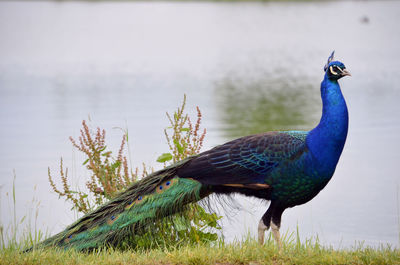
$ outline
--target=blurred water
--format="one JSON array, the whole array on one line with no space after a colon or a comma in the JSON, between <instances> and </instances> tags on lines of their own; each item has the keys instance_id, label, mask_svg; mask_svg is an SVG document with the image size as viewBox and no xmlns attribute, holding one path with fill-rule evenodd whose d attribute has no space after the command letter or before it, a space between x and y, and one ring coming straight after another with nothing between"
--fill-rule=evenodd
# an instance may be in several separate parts
<instances>
[{"instance_id":1,"label":"blurred water","mask_svg":"<svg viewBox=\"0 0 400 265\"><path fill-rule=\"evenodd\" d=\"M90 117L92 126L100 126L108 130L107 140L117 147L122 132L111 128L120 127L129 129L132 156L135 166L145 162L159 168L154 161L158 155L167 150L162 131L167 125L164 111L173 111L180 103L185 92L188 96L188 108L193 112L195 104L203 111L203 124L208 131L204 150L238 136L270 130L291 129L311 129L319 120L321 108L319 86L323 73L322 68L330 52L335 48L338 59L342 60L354 76L340 81L348 104L350 116L349 137L335 175L329 184L312 202L285 211L282 231L295 231L298 224L302 239L317 235L324 244L344 247L353 246L356 240L374 246L384 243L399 246L399 153L400 106L398 102L400 77L400 36L397 26L400 22L400 3L395 1L373 2L365 1L339 2L241 3L94 2L0 2L0 148L1 222L6 225L11 219L6 193L12 189L12 171L16 171L17 212L20 217L28 212L31 200L35 195L41 202L38 220L39 227L57 233L76 218L70 207L51 192L47 179L47 166L56 172L61 155L73 175L82 183L88 175L81 167L82 157L72 149L68 136L78 137L81 121ZM256 200L238 197L245 209L224 223L226 239L240 238L250 230L254 235L257 223L268 205Z\"/></svg>"}]
</instances>

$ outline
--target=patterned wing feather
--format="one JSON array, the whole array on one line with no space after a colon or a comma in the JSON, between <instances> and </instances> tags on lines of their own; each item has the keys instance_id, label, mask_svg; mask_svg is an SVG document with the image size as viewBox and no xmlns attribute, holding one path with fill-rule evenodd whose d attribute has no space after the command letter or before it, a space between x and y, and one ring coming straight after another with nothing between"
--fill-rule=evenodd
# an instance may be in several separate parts
<instances>
[{"instance_id":1,"label":"patterned wing feather","mask_svg":"<svg viewBox=\"0 0 400 265\"><path fill-rule=\"evenodd\" d=\"M270 132L262 134L248 136L237 139L209 150L192 159L176 172L178 176L186 178L192 178L208 185L241 184L265 183L266 179L275 168L284 161L289 161L297 157L306 150L305 143L306 132Z\"/></svg>"}]
</instances>

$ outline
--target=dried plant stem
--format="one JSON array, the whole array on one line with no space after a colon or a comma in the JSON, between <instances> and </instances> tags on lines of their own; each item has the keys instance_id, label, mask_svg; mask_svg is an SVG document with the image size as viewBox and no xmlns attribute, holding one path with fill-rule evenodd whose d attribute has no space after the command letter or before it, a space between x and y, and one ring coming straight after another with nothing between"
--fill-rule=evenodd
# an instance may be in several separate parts
<instances>
[{"instance_id":1,"label":"dried plant stem","mask_svg":"<svg viewBox=\"0 0 400 265\"><path fill-rule=\"evenodd\" d=\"M48 169L48 174L50 185L57 194L73 204L73 208L79 212L86 213L101 204L108 200L137 180L138 170L134 171L129 170L126 156L124 154L127 138L126 132L122 138L118 153L116 158L112 157L112 152L107 150L105 142L106 131L99 128L92 132L84 119L82 124L81 134L77 142L74 138L70 137L70 141L75 148L84 153L87 158L83 164L92 173L86 184L89 194L83 191L75 191L71 190L71 186L68 182L68 168L64 170L62 157L60 161L60 176L62 184L62 190L57 188L51 176L50 169Z\"/></svg>"}]
</instances>

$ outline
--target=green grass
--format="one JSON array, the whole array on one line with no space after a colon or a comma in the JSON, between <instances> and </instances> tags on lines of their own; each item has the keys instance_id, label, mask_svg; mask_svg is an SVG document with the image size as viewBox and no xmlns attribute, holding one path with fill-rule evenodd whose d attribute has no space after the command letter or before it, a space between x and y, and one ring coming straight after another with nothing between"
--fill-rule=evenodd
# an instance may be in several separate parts
<instances>
[{"instance_id":1,"label":"green grass","mask_svg":"<svg viewBox=\"0 0 400 265\"><path fill-rule=\"evenodd\" d=\"M400 250L387 247L374 248L364 247L360 247L347 250L336 250L332 248L323 247L317 242L300 244L296 242L286 242L283 249L279 252L272 240L261 246L254 239L249 239L239 243L226 244L222 243L212 246L207 245L189 246L176 249L165 249L133 251L121 251L109 249L105 249L90 253L82 253L71 250L65 251L53 249L42 250L38 250L28 253L20 253L16 248L11 248L0 250L0 264L121 264L217 264L221 265L236 264L353 264L400 264Z\"/></svg>"}]
</instances>

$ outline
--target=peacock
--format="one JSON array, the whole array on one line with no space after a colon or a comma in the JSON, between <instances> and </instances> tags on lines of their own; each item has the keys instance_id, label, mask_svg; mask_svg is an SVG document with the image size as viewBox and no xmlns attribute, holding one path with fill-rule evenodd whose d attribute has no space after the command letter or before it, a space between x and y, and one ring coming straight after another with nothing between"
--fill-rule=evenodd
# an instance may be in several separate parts
<instances>
[{"instance_id":1,"label":"peacock","mask_svg":"<svg viewBox=\"0 0 400 265\"><path fill-rule=\"evenodd\" d=\"M202 199L213 193L223 195L237 193L270 201L269 207L258 223L258 242L263 245L265 231L271 228L273 236L279 247L282 245L279 231L282 213L288 208L306 203L316 196L326 185L332 177L345 144L348 130L348 110L338 82L340 78L350 75L343 63L333 60L333 51L324 67L325 75L320 87L323 106L321 119L318 125L310 131L275 131L242 137L228 142L201 153L185 159L173 165L153 173L135 183L108 202L82 217L63 231L43 241L39 246L44 247L54 246L66 249L86 250L95 249L105 245L116 245L128 235L136 234L140 236L141 231L164 218L183 212L187 205Z\"/></svg>"}]
</instances>

